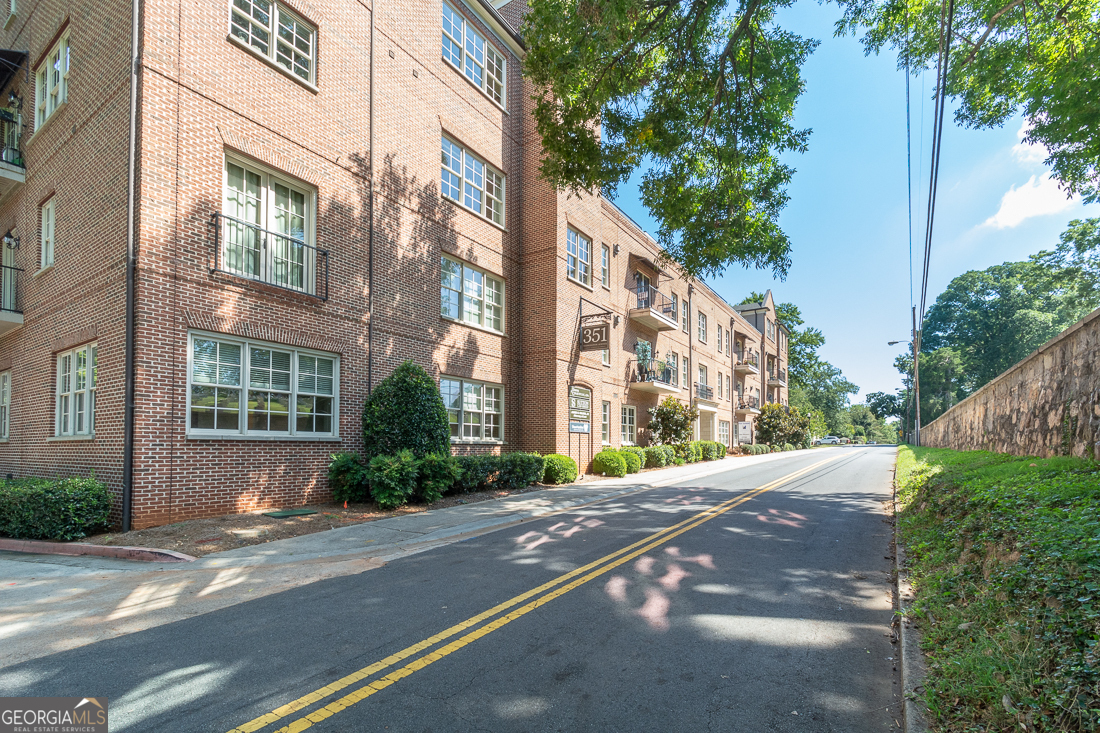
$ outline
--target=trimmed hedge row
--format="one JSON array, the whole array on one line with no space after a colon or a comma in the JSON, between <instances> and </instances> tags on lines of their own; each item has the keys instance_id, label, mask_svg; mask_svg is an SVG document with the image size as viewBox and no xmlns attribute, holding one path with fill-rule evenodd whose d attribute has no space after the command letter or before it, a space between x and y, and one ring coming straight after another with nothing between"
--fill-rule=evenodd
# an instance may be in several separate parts
<instances>
[{"instance_id":1,"label":"trimmed hedge row","mask_svg":"<svg viewBox=\"0 0 1100 733\"><path fill-rule=\"evenodd\" d=\"M652 446L645 448L633 446L626 446L620 449L605 448L593 458L593 473L616 477L622 477L630 473L635 473L642 467L653 468L719 459L726 455L728 448L723 444L712 441L694 441L685 444Z\"/></svg>"},{"instance_id":2,"label":"trimmed hedge row","mask_svg":"<svg viewBox=\"0 0 1100 733\"><path fill-rule=\"evenodd\" d=\"M543 480L546 468L544 458L538 454L522 453L454 457L435 452L418 459L408 448L391 455L379 455L365 462L355 453L333 454L329 469L329 480L335 500L361 502L373 499L384 509L396 508L415 498L430 504L446 494L484 490L514 490Z\"/></svg>"},{"instance_id":3,"label":"trimmed hedge row","mask_svg":"<svg viewBox=\"0 0 1100 733\"><path fill-rule=\"evenodd\" d=\"M83 538L93 531L108 526L111 498L106 485L96 480L94 474L87 478L48 479L28 478L0 482L0 535L20 539L73 540Z\"/></svg>"}]
</instances>

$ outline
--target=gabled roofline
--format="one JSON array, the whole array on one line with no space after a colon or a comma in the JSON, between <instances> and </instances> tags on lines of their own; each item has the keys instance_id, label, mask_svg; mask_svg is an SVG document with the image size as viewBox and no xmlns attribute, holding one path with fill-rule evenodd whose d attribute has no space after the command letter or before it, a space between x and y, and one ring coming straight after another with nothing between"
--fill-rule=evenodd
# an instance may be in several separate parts
<instances>
[{"instance_id":1,"label":"gabled roofline","mask_svg":"<svg viewBox=\"0 0 1100 733\"><path fill-rule=\"evenodd\" d=\"M519 33L508 24L493 5L487 0L462 0L463 4L480 18L499 37L501 41L505 42L518 57L523 58L526 52L526 47Z\"/></svg>"}]
</instances>

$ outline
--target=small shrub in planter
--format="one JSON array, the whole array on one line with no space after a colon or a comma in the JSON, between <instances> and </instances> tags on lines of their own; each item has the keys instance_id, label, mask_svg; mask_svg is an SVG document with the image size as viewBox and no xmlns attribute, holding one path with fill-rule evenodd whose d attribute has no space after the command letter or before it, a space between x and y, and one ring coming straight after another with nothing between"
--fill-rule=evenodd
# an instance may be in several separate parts
<instances>
[{"instance_id":1,"label":"small shrub in planter","mask_svg":"<svg viewBox=\"0 0 1100 733\"><path fill-rule=\"evenodd\" d=\"M345 453L331 454L331 459L328 469L329 484L333 493L334 500L338 502L364 502L370 499L368 471L357 453Z\"/></svg>"},{"instance_id":2,"label":"small shrub in planter","mask_svg":"<svg viewBox=\"0 0 1100 733\"><path fill-rule=\"evenodd\" d=\"M626 469L628 474L636 473L640 471L642 461L636 453L632 451L628 451L622 450L620 453L626 464Z\"/></svg>"},{"instance_id":3,"label":"small shrub in planter","mask_svg":"<svg viewBox=\"0 0 1100 733\"><path fill-rule=\"evenodd\" d=\"M551 454L544 457L545 464L543 482L547 484L563 484L575 482L578 474L578 467L575 461L570 457L559 454Z\"/></svg>"},{"instance_id":4,"label":"small shrub in planter","mask_svg":"<svg viewBox=\"0 0 1100 733\"><path fill-rule=\"evenodd\" d=\"M111 498L107 487L92 475L87 478L48 479L30 478L0 482L0 535L20 539L73 540L83 538L91 531L108 526Z\"/></svg>"},{"instance_id":5,"label":"small shrub in planter","mask_svg":"<svg viewBox=\"0 0 1100 733\"><path fill-rule=\"evenodd\" d=\"M661 446L650 446L645 449L645 467L650 468L659 468L667 465L667 460L666 455Z\"/></svg>"},{"instance_id":6,"label":"small shrub in planter","mask_svg":"<svg viewBox=\"0 0 1100 733\"><path fill-rule=\"evenodd\" d=\"M615 450L604 450L595 455L593 459L593 471L596 473L614 477L624 477L627 473L627 467L626 460L620 452Z\"/></svg>"},{"instance_id":7,"label":"small shrub in planter","mask_svg":"<svg viewBox=\"0 0 1100 733\"><path fill-rule=\"evenodd\" d=\"M436 453L430 453L420 460L418 488L417 495L427 503L435 502L451 491L454 485L462 475L462 471L455 459L448 454Z\"/></svg>"},{"instance_id":8,"label":"small shrub in planter","mask_svg":"<svg viewBox=\"0 0 1100 733\"><path fill-rule=\"evenodd\" d=\"M405 504L414 496L418 486L417 482L420 462L413 454L411 450L404 449L391 456L383 455L372 458L368 465L371 496L381 508L387 510L396 508Z\"/></svg>"},{"instance_id":9,"label":"small shrub in planter","mask_svg":"<svg viewBox=\"0 0 1100 733\"><path fill-rule=\"evenodd\" d=\"M496 488L507 490L513 490L525 487L542 479L544 471L544 460L542 456L535 453L526 453L518 452L504 455L500 457L500 469L494 484Z\"/></svg>"},{"instance_id":10,"label":"small shrub in planter","mask_svg":"<svg viewBox=\"0 0 1100 733\"><path fill-rule=\"evenodd\" d=\"M363 455L368 460L379 455L395 455L401 450L410 450L418 459L430 453L450 454L450 431L448 417L437 384L425 370L411 361L406 361L374 388L364 406L362 418L364 445Z\"/></svg>"},{"instance_id":11,"label":"small shrub in planter","mask_svg":"<svg viewBox=\"0 0 1100 733\"><path fill-rule=\"evenodd\" d=\"M461 476L454 485L454 491L460 491L464 493L488 489L492 484L500 469L500 457L493 455L469 455L456 457L456 462L462 472Z\"/></svg>"}]
</instances>

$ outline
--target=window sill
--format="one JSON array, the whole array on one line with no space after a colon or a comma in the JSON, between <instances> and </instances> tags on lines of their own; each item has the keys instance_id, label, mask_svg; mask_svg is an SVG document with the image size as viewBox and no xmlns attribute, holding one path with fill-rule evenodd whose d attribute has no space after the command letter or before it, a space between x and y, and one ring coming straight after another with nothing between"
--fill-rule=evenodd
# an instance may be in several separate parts
<instances>
[{"instance_id":1,"label":"window sill","mask_svg":"<svg viewBox=\"0 0 1100 733\"><path fill-rule=\"evenodd\" d=\"M452 438L450 441L452 445L488 445L501 446L505 445L505 442L501 440L486 440L464 439L456 439Z\"/></svg>"},{"instance_id":2,"label":"window sill","mask_svg":"<svg viewBox=\"0 0 1100 733\"><path fill-rule=\"evenodd\" d=\"M474 329L493 335L503 337L507 337L506 333L485 327L472 324L462 320L450 318L446 316L441 315L440 320L444 322Z\"/></svg>"},{"instance_id":3,"label":"window sill","mask_svg":"<svg viewBox=\"0 0 1100 733\"><path fill-rule=\"evenodd\" d=\"M338 436L309 436L287 435L254 435L203 433L189 433L185 436L187 440L227 440L273 442L342 442L342 438Z\"/></svg>"},{"instance_id":4,"label":"window sill","mask_svg":"<svg viewBox=\"0 0 1100 733\"><path fill-rule=\"evenodd\" d=\"M584 288L591 292L594 292L594 288L575 278L567 276L567 280Z\"/></svg>"},{"instance_id":5,"label":"window sill","mask_svg":"<svg viewBox=\"0 0 1100 733\"><path fill-rule=\"evenodd\" d=\"M46 442L61 442L84 441L90 441L95 439L96 435L93 434L89 435L56 436L46 437Z\"/></svg>"},{"instance_id":6,"label":"window sill","mask_svg":"<svg viewBox=\"0 0 1100 733\"><path fill-rule=\"evenodd\" d=\"M37 271L32 274L32 278L37 278L42 275L52 270L55 265L51 263L51 264L45 267L41 268Z\"/></svg>"},{"instance_id":7,"label":"window sill","mask_svg":"<svg viewBox=\"0 0 1100 733\"><path fill-rule=\"evenodd\" d=\"M248 52L253 56L298 84L308 90L315 94L319 94L319 88L311 82L305 80L289 71L231 34L227 34L227 40L242 49Z\"/></svg>"},{"instance_id":8,"label":"window sill","mask_svg":"<svg viewBox=\"0 0 1100 733\"><path fill-rule=\"evenodd\" d=\"M27 141L28 145L36 139L38 138L40 132L48 128L54 120L58 118L63 111L67 108L68 103L67 99L59 105L42 124L37 126L33 131L30 137Z\"/></svg>"},{"instance_id":9,"label":"window sill","mask_svg":"<svg viewBox=\"0 0 1100 733\"><path fill-rule=\"evenodd\" d=\"M461 209L476 217L481 221L486 223L493 227L498 229L502 232L507 234L510 231L505 227L495 222L458 201L444 194L440 194L442 199L451 203Z\"/></svg>"}]
</instances>

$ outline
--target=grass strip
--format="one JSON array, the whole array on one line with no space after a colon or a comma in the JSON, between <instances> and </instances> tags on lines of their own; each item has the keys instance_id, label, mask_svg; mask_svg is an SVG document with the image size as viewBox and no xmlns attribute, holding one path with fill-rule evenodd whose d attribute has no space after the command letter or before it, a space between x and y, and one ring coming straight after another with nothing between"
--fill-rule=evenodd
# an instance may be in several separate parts
<instances>
[{"instance_id":1,"label":"grass strip","mask_svg":"<svg viewBox=\"0 0 1100 733\"><path fill-rule=\"evenodd\" d=\"M899 538L906 551L916 594L914 611L922 630L922 645L930 665L924 693L938 731L949 733L999 731L1100 731L1100 467L1092 461L1068 457L1040 459L977 451L901 447L897 467Z\"/></svg>"}]
</instances>

